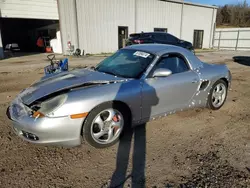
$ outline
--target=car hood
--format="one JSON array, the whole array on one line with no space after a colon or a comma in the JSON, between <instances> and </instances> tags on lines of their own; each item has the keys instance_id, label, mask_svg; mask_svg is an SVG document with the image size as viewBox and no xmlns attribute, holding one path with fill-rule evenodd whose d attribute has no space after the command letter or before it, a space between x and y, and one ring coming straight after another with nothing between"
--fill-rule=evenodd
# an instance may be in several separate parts
<instances>
[{"instance_id":1,"label":"car hood","mask_svg":"<svg viewBox=\"0 0 250 188\"><path fill-rule=\"evenodd\" d=\"M24 104L29 105L35 101L42 98L46 97L59 92L67 91L74 88L87 86L92 85L109 84L107 83L122 82L126 80L126 79L107 74L96 71L89 69L80 69L72 71L60 73L56 75L49 77L45 77L39 81L33 84L28 88L22 91L18 96L18 98L20 98Z\"/></svg>"}]
</instances>

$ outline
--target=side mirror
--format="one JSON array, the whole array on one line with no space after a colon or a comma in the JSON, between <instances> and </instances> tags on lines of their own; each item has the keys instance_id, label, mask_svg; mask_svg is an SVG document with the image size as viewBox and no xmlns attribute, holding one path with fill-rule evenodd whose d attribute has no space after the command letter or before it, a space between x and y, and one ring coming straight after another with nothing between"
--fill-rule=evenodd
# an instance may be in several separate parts
<instances>
[{"instance_id":1,"label":"side mirror","mask_svg":"<svg viewBox=\"0 0 250 188\"><path fill-rule=\"evenodd\" d=\"M172 73L172 71L168 69L162 68L158 68L160 69L156 69L153 74L153 78L156 77L167 77L171 75Z\"/></svg>"}]
</instances>

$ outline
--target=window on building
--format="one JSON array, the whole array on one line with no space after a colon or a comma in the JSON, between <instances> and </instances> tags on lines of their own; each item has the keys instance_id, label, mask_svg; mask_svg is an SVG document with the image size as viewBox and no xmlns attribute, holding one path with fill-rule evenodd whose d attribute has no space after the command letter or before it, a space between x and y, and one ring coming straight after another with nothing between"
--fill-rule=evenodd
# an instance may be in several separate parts
<instances>
[{"instance_id":1,"label":"window on building","mask_svg":"<svg viewBox=\"0 0 250 188\"><path fill-rule=\"evenodd\" d=\"M154 32L167 32L169 30L166 28L154 28Z\"/></svg>"}]
</instances>

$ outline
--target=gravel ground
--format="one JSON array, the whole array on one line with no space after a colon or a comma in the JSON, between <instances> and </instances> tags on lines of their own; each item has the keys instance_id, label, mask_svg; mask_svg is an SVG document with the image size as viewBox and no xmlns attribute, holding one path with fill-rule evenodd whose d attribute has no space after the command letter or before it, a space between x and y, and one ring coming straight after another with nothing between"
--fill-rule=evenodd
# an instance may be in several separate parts
<instances>
[{"instance_id":1,"label":"gravel ground","mask_svg":"<svg viewBox=\"0 0 250 188\"><path fill-rule=\"evenodd\" d=\"M232 56L249 56L250 52L217 51L197 54L201 60L212 63L226 63L231 70L233 78L232 87L225 105L218 111L211 111L207 109L195 109L183 112L150 122L145 126L141 126L125 134L120 143L110 148L100 150L93 148L85 143L78 147L70 148L47 147L29 144L16 136L11 129L11 122L7 119L5 112L9 103L19 91L28 86L43 75L43 67L48 64L45 54L32 55L7 59L0 62L0 187L73 187L95 188L102 187L143 187L157 188L178 187L243 187L250 188L250 127L249 123L250 117L249 109L250 103L250 61L240 64L232 61ZM88 57L84 58L70 58L70 68L76 68L97 64L104 57Z\"/></svg>"}]
</instances>

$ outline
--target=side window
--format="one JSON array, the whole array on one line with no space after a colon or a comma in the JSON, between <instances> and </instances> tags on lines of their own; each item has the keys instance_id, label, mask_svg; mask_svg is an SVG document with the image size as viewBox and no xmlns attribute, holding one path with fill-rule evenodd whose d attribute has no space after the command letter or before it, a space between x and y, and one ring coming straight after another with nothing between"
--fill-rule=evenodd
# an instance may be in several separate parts
<instances>
[{"instance_id":1,"label":"side window","mask_svg":"<svg viewBox=\"0 0 250 188\"><path fill-rule=\"evenodd\" d=\"M155 69L161 68L165 68L171 70L173 74L181 73L189 70L189 69L188 65L187 65L185 60L179 55L169 55L168 57L164 58L161 59L158 64L157 64Z\"/></svg>"},{"instance_id":2,"label":"side window","mask_svg":"<svg viewBox=\"0 0 250 188\"><path fill-rule=\"evenodd\" d=\"M147 39L152 38L152 35L150 34L142 34L141 37L141 39Z\"/></svg>"},{"instance_id":3,"label":"side window","mask_svg":"<svg viewBox=\"0 0 250 188\"><path fill-rule=\"evenodd\" d=\"M177 38L173 36L168 34L167 37L167 42L173 43L177 43L178 41L178 39Z\"/></svg>"},{"instance_id":4,"label":"side window","mask_svg":"<svg viewBox=\"0 0 250 188\"><path fill-rule=\"evenodd\" d=\"M166 36L163 34L158 34L154 35L154 38L157 40L163 41L166 40Z\"/></svg>"}]
</instances>

